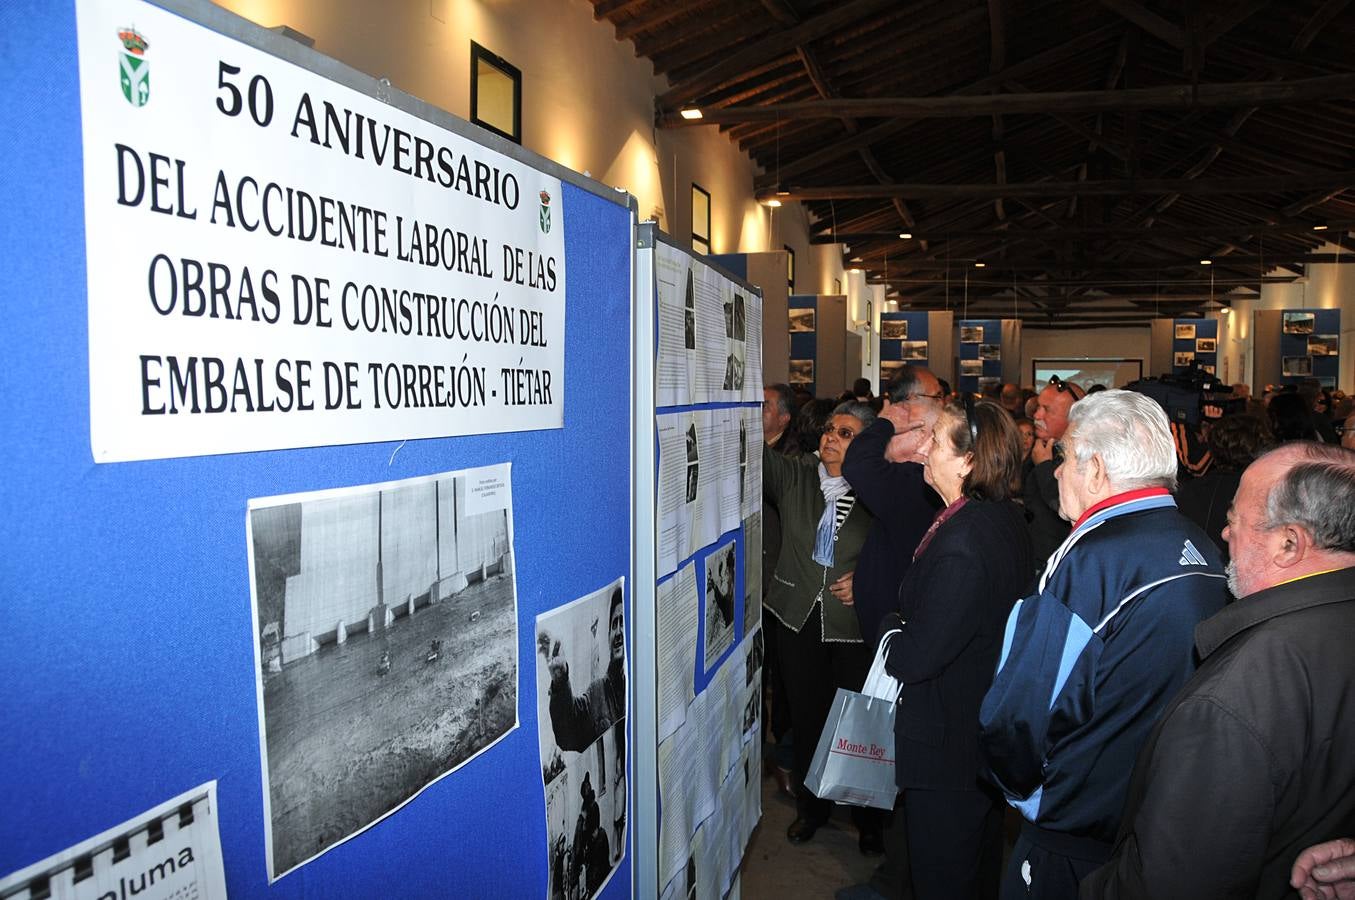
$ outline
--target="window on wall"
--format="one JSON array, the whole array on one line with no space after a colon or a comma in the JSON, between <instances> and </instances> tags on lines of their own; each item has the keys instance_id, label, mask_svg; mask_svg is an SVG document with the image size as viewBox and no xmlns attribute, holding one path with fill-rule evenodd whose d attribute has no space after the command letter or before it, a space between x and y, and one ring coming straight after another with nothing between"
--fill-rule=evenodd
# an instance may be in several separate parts
<instances>
[{"instance_id":1,"label":"window on wall","mask_svg":"<svg viewBox=\"0 0 1355 900\"><path fill-rule=\"evenodd\" d=\"M516 143L521 143L521 72L502 58L471 41L471 108L470 117L472 122Z\"/></svg>"},{"instance_id":2,"label":"window on wall","mask_svg":"<svg viewBox=\"0 0 1355 900\"><path fill-rule=\"evenodd\" d=\"M787 254L787 281L789 292L793 294L795 287L795 252L789 245L783 245L783 248Z\"/></svg>"},{"instance_id":3,"label":"window on wall","mask_svg":"<svg viewBox=\"0 0 1355 900\"><path fill-rule=\"evenodd\" d=\"M711 250L710 242L711 224L711 195L694 182L692 188L692 248L703 254L709 254Z\"/></svg>"}]
</instances>

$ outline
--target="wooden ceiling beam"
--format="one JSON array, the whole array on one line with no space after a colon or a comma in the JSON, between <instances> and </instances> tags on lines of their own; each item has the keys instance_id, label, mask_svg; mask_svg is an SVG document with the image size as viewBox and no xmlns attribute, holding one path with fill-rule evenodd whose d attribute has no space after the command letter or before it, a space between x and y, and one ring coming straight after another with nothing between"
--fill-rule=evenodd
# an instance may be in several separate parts
<instances>
[{"instance_id":1,"label":"wooden ceiling beam","mask_svg":"<svg viewBox=\"0 0 1355 900\"><path fill-rule=\"evenodd\" d=\"M1000 85L1004 80L1022 77L1063 62L1071 56L1086 52L1121 33L1123 27L1117 24L1099 28L1013 64L995 75L987 76L950 92L947 96L961 96L984 93ZM863 143L869 145L888 137L894 137L915 122L907 119L897 119L865 130L859 134L830 144L781 167L781 178L792 178L853 152ZM764 175L755 180L756 187L764 187L775 183L770 176Z\"/></svg>"},{"instance_id":2,"label":"wooden ceiling beam","mask_svg":"<svg viewBox=\"0 0 1355 900\"><path fill-rule=\"evenodd\" d=\"M1199 85L1174 85L1113 91L1071 91L969 96L869 98L834 99L784 104L703 109L702 119L683 119L676 109L658 114L657 123L661 128L696 127L705 125L774 119L839 118L902 118L913 120L932 118L964 118L993 115L1115 111L1138 109L1177 109L1190 110L1240 106L1251 107L1300 104L1355 97L1355 74L1344 74L1289 81L1270 81Z\"/></svg>"},{"instance_id":3,"label":"wooden ceiling beam","mask_svg":"<svg viewBox=\"0 0 1355 900\"><path fill-rule=\"evenodd\" d=\"M798 25L776 33L756 42L699 73L681 81L656 98L656 107L660 109L672 108L687 102L716 87L747 69L791 52L798 46L812 40L822 34L829 33L851 22L882 11L887 7L896 6L896 0L851 0L833 6L830 11L803 21Z\"/></svg>"},{"instance_id":4,"label":"wooden ceiling beam","mask_svg":"<svg viewBox=\"0 0 1355 900\"><path fill-rule=\"evenodd\" d=\"M964 230L929 230L924 223L918 225L914 235L915 240L925 237L933 241L969 239L1006 239L1014 241L1032 241L1067 242L1081 240L1108 240L1139 237L1144 234L1142 228L1113 226L1089 226L1082 228L1071 228L1061 225L1057 228L1039 229L1007 227ZM1163 237L1221 239L1251 235L1290 234L1321 235L1313 230L1314 222L1284 222L1268 223L1180 226L1165 226L1154 229L1154 234ZM878 231L844 231L837 231L836 241L887 239L895 237L894 232ZM1355 219L1330 222L1327 232L1355 231ZM813 237L810 243L833 243L825 239Z\"/></svg>"},{"instance_id":5,"label":"wooden ceiling beam","mask_svg":"<svg viewBox=\"0 0 1355 900\"><path fill-rule=\"evenodd\" d=\"M1291 45L1291 50L1301 53L1307 50L1319 33L1349 4L1350 0L1326 0L1298 33Z\"/></svg>"},{"instance_id":6,"label":"wooden ceiling beam","mask_svg":"<svg viewBox=\"0 0 1355 900\"><path fill-rule=\"evenodd\" d=\"M888 199L895 197L910 199L967 197L984 199L1024 197L1141 195L1158 194L1218 194L1277 193L1318 189L1344 190L1355 184L1355 169L1311 174L1199 179L1130 179L1075 182L1032 182L1001 185L987 184L919 184L808 186L791 186L781 191L759 191L758 199L805 200Z\"/></svg>"},{"instance_id":7,"label":"wooden ceiling beam","mask_svg":"<svg viewBox=\"0 0 1355 900\"><path fill-rule=\"evenodd\" d=\"M1187 36L1182 28L1166 20L1132 0L1100 0L1101 4L1148 33L1158 38L1178 50L1185 51L1188 45Z\"/></svg>"},{"instance_id":8,"label":"wooden ceiling beam","mask_svg":"<svg viewBox=\"0 0 1355 900\"><path fill-rule=\"evenodd\" d=\"M1001 263L999 270L1005 272L1145 272L1165 272L1184 269L1197 272L1206 268L1199 265L1197 259L1178 256L1170 259L1130 262L1101 261L1007 260ZM1289 268L1306 264L1355 264L1355 254L1315 253L1293 257L1265 257L1265 264L1268 268L1279 266ZM946 264L944 260L922 259L890 256L890 268L899 267L899 278L909 271L945 271ZM952 259L949 264L953 274L966 266L972 267L972 262L962 259Z\"/></svg>"}]
</instances>

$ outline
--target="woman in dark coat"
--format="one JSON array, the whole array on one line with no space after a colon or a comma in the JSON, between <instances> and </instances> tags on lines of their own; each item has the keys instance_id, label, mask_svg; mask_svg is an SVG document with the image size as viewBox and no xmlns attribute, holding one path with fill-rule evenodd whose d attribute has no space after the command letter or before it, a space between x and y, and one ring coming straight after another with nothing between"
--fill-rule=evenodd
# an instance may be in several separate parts
<instances>
[{"instance_id":1,"label":"woman in dark coat","mask_svg":"<svg viewBox=\"0 0 1355 900\"><path fill-rule=\"evenodd\" d=\"M896 780L904 795L902 808L909 842L914 895L921 900L995 896L1001 860L1001 807L997 793L979 781L978 717L981 702L993 678L1008 612L1029 586L1034 565L1029 534L1020 508L1012 498L1018 494L1022 455L1019 432L1008 414L994 402L950 404L938 418L927 454L925 477L946 504L921 542L899 591L899 610L886 618L884 629L902 629L888 639L886 669L903 684L896 716Z\"/></svg>"}]
</instances>

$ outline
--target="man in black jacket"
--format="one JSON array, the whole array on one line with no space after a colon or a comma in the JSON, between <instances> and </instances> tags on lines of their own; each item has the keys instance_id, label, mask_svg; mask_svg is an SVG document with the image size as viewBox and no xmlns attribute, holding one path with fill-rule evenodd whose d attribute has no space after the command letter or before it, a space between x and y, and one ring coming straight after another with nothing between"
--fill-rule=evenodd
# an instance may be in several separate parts
<instances>
[{"instance_id":1,"label":"man in black jacket","mask_svg":"<svg viewBox=\"0 0 1355 900\"><path fill-rule=\"evenodd\" d=\"M1024 499L1037 570L1042 571L1049 556L1069 535L1071 525L1060 514L1058 486L1054 473L1062 460L1056 445L1068 428L1068 416L1073 404L1085 396L1083 389L1074 383L1060 380L1056 376L1039 394L1034 418L1035 428L1035 441L1024 465L1022 475Z\"/></svg>"},{"instance_id":2,"label":"man in black jacket","mask_svg":"<svg viewBox=\"0 0 1355 900\"><path fill-rule=\"evenodd\" d=\"M843 475L874 518L853 574L854 604L863 637L869 642L876 639L884 616L898 608L898 590L911 562L914 551L940 505L935 493L924 483L918 450L925 444L942 405L942 388L934 375L922 367L904 366L883 390L885 404L880 416L851 442L844 459ZM868 853L886 852L887 857L868 885L856 885L838 893L842 899L896 897L909 890L907 839L901 820L888 827L883 848L874 842L875 836L862 835L861 851Z\"/></svg>"},{"instance_id":3,"label":"man in black jacket","mask_svg":"<svg viewBox=\"0 0 1355 900\"><path fill-rule=\"evenodd\" d=\"M1112 860L1081 883L1082 898L1276 897L1289 895L1291 866L1304 847L1355 833L1355 718L1349 710L1355 692L1355 484L1355 451L1298 441L1261 457L1245 471L1223 534L1230 546L1229 587L1240 600L1198 625L1194 634L1202 665L1167 708L1137 759Z\"/></svg>"}]
</instances>

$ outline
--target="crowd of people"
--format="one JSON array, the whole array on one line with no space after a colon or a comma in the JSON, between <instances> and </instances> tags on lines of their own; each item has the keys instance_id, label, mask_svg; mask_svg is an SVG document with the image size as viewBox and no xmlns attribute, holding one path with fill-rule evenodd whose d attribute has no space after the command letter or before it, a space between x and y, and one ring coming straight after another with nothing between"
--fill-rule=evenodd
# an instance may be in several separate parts
<instances>
[{"instance_id":1,"label":"crowd of people","mask_svg":"<svg viewBox=\"0 0 1355 900\"><path fill-rule=\"evenodd\" d=\"M1205 402L1189 434L1148 394L1054 379L1037 390L1002 384L979 396L962 396L926 369L906 365L876 398L864 378L840 398L817 400L773 384L764 399L764 606L768 613L769 769L796 798L797 817L786 832L792 844L811 840L833 809L802 785L837 688L858 691L883 635L885 667L901 682L893 753L900 798L891 816L853 807L861 853L884 857L869 884L844 886L839 898L992 898L1355 897L1355 414L1351 399L1314 385L1266 389L1256 400L1240 385L1226 409ZM1003 818L1008 807L1020 814L1020 831L1003 867Z\"/></svg>"}]
</instances>

